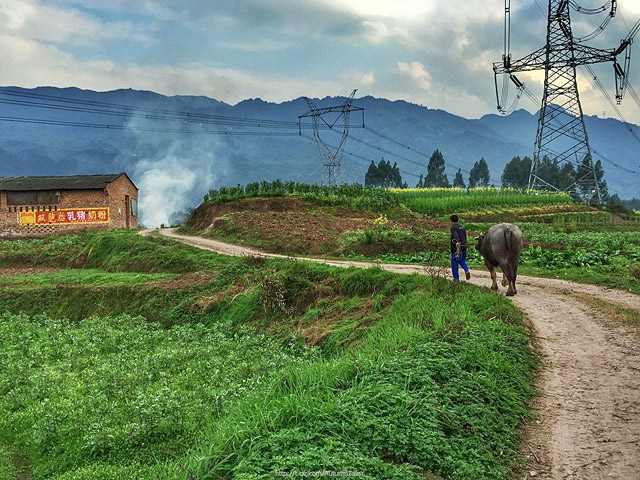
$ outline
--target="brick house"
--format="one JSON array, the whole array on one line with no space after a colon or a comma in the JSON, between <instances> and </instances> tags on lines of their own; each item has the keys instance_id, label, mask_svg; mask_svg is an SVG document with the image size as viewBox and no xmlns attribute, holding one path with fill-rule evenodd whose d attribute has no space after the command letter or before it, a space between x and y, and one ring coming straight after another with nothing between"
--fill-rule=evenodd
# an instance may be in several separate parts
<instances>
[{"instance_id":1,"label":"brick house","mask_svg":"<svg viewBox=\"0 0 640 480\"><path fill-rule=\"evenodd\" d=\"M125 172L117 174L69 176L33 177L0 177L0 234L47 235L53 233L93 229L105 229L138 228L138 189Z\"/></svg>"}]
</instances>

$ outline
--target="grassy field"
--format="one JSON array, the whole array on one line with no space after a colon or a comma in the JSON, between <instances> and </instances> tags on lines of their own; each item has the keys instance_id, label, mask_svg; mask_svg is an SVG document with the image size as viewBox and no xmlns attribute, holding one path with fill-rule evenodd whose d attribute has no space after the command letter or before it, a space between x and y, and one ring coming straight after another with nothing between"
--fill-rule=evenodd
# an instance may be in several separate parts
<instances>
[{"instance_id":1,"label":"grassy field","mask_svg":"<svg viewBox=\"0 0 640 480\"><path fill-rule=\"evenodd\" d=\"M518 424L528 415L535 363L520 313L505 299L469 285L455 285L440 278L394 275L380 270L338 269L303 262L224 257L157 238L140 237L133 232L102 232L0 244L4 267L48 267L52 272L0 277L0 364L7 365L0 372L0 480L14 477L13 456L24 458L35 478L76 479L130 479L273 478L275 471L363 471L363 478L418 479L430 472L442 478L508 479L513 468L520 465Z\"/></svg>"}]
</instances>

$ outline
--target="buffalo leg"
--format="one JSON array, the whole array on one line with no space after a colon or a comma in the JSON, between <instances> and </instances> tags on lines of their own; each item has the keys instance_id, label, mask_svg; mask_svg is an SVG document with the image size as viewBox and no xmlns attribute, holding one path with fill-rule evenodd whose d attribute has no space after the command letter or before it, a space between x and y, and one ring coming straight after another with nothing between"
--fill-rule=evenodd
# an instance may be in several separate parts
<instances>
[{"instance_id":1,"label":"buffalo leg","mask_svg":"<svg viewBox=\"0 0 640 480\"><path fill-rule=\"evenodd\" d=\"M505 272L503 270L503 277L501 282L503 287L505 287L507 286L509 281Z\"/></svg>"},{"instance_id":2,"label":"buffalo leg","mask_svg":"<svg viewBox=\"0 0 640 480\"><path fill-rule=\"evenodd\" d=\"M491 289L494 290L498 290L497 277L497 275L494 268L492 267L489 268L492 281L492 284Z\"/></svg>"},{"instance_id":3,"label":"buffalo leg","mask_svg":"<svg viewBox=\"0 0 640 480\"><path fill-rule=\"evenodd\" d=\"M506 295L511 296L515 295L514 284L514 271L511 265L507 262L501 266L504 276L507 280L508 288Z\"/></svg>"}]
</instances>

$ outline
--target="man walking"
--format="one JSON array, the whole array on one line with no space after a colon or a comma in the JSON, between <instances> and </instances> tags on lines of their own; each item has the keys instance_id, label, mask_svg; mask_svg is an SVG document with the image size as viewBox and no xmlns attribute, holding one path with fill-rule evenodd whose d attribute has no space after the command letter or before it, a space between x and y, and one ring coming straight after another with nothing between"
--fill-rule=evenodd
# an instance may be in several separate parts
<instances>
[{"instance_id":1,"label":"man walking","mask_svg":"<svg viewBox=\"0 0 640 480\"><path fill-rule=\"evenodd\" d=\"M466 279L470 280L470 273L467 265L466 264L467 240L466 231L458 222L459 219L457 215L451 215L450 219L452 223L451 232L451 266L454 280L459 282L459 267L462 267L466 274Z\"/></svg>"}]
</instances>

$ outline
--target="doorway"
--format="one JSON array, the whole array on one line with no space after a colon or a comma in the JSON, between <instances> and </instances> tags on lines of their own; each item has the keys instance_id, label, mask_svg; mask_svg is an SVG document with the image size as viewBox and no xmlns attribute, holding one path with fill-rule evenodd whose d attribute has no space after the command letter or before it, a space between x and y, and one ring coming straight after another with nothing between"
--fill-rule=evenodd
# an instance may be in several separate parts
<instances>
[{"instance_id":1,"label":"doorway","mask_svg":"<svg viewBox=\"0 0 640 480\"><path fill-rule=\"evenodd\" d=\"M131 214L130 205L130 199L129 195L125 195L125 224L127 229L131 228L130 225L131 222L130 218Z\"/></svg>"}]
</instances>

